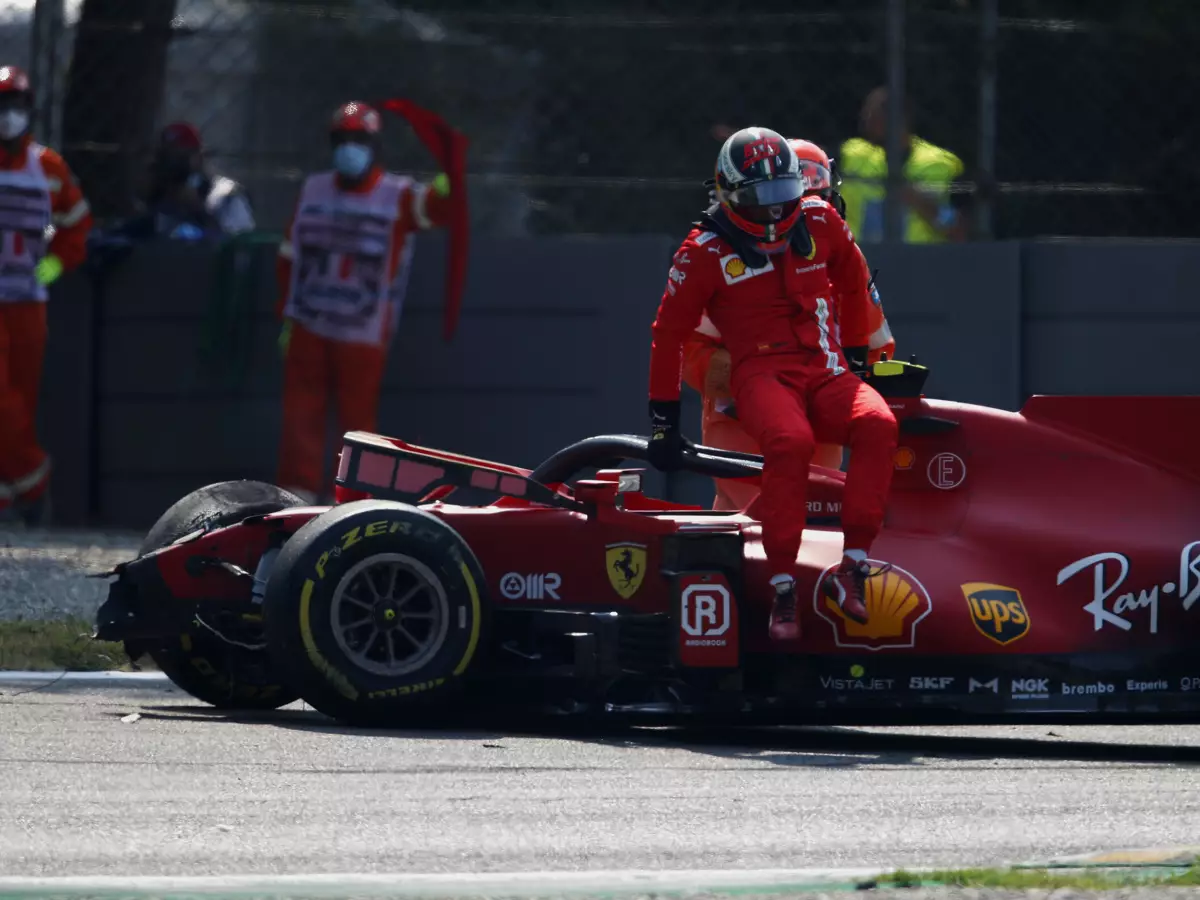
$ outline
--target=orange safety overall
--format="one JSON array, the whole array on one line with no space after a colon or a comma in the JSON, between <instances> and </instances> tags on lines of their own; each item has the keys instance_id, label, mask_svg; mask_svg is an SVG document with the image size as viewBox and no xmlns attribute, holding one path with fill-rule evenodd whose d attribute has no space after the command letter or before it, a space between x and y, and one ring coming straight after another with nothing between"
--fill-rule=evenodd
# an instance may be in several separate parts
<instances>
[{"instance_id":1,"label":"orange safety overall","mask_svg":"<svg viewBox=\"0 0 1200 900\"><path fill-rule=\"evenodd\" d=\"M277 484L311 502L333 490L324 473L327 407L333 399L340 434L353 430L375 431L378 404L388 348L398 324L412 253L413 232L447 225L450 209L448 200L427 185L375 168L358 185L348 186L332 171L308 177L278 254L277 273L281 289L276 311L285 322L283 413Z\"/></svg>"},{"instance_id":2,"label":"orange safety overall","mask_svg":"<svg viewBox=\"0 0 1200 900\"><path fill-rule=\"evenodd\" d=\"M90 207L67 164L57 152L24 137L12 153L0 148L0 508L36 502L44 495L50 483L50 459L37 437L37 415L47 336L47 285L63 273L77 268L85 260L87 236L93 221Z\"/></svg>"}]
</instances>

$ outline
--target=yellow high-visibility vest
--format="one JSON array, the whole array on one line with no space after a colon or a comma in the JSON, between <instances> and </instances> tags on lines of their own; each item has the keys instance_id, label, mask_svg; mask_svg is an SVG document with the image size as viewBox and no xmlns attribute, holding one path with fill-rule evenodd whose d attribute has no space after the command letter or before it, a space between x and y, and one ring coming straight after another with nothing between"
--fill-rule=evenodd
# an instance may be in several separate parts
<instances>
[{"instance_id":1,"label":"yellow high-visibility vest","mask_svg":"<svg viewBox=\"0 0 1200 900\"><path fill-rule=\"evenodd\" d=\"M846 203L846 221L859 243L882 242L884 235L883 203L886 192L887 161L885 148L860 138L851 138L844 143L836 160L843 182L839 190ZM905 177L917 189L937 199L946 222L953 213L949 202L951 182L964 171L964 166L958 155L913 136L912 149L904 168ZM906 210L904 216L904 240L908 243L936 243L946 240L913 210Z\"/></svg>"}]
</instances>

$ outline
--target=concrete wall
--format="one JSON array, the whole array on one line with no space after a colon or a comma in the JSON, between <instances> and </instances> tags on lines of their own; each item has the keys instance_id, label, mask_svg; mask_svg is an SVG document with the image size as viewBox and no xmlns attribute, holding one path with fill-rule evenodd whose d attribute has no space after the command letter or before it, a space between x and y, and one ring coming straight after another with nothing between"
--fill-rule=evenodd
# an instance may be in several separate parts
<instances>
[{"instance_id":1,"label":"concrete wall","mask_svg":"<svg viewBox=\"0 0 1200 900\"><path fill-rule=\"evenodd\" d=\"M44 436L56 462L55 503L59 523L146 527L181 494L215 480L244 477L273 480L278 440L281 363L276 345L274 258L269 245L243 255L245 298L221 315L219 300L231 298L221 268L234 263L182 244L141 248L98 284L73 274L57 286L51 304L51 330L42 414ZM475 239L462 323L454 344L440 341L444 240L438 235L421 239L399 336L391 356L380 411L380 430L411 440L530 466L579 437L606 432L644 432L648 331L676 241L674 237ZM1200 341L1200 307L1193 294L1200 267L1200 243L1097 242L976 244L951 247L874 246L866 248L903 358L914 354L931 368L929 395L1016 409L1031 393L1200 394L1200 373L1191 366L1187 351ZM669 486L674 495L706 503L711 493L704 479L683 479ZM685 410L698 438L698 402L690 395Z\"/></svg>"}]
</instances>

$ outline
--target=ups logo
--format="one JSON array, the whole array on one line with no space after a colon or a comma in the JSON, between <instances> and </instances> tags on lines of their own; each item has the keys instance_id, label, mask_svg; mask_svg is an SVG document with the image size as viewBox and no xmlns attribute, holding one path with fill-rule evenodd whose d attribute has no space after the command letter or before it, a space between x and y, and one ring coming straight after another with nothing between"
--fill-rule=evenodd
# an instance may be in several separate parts
<instances>
[{"instance_id":1,"label":"ups logo","mask_svg":"<svg viewBox=\"0 0 1200 900\"><path fill-rule=\"evenodd\" d=\"M975 627L982 635L1000 645L1007 645L1025 636L1030 629L1030 620L1019 591L1013 588L989 583L969 583L961 585Z\"/></svg>"}]
</instances>

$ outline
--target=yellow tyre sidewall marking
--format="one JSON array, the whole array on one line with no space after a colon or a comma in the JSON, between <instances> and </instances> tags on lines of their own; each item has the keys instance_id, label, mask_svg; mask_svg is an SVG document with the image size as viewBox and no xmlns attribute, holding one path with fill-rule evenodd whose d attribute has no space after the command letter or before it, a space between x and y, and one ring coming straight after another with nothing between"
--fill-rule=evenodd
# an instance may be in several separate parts
<instances>
[{"instance_id":1,"label":"yellow tyre sidewall marking","mask_svg":"<svg viewBox=\"0 0 1200 900\"><path fill-rule=\"evenodd\" d=\"M460 571L467 586L471 602L471 633L465 654L453 672L455 676L461 675L466 669L475 653L479 636L481 611L479 595L475 581L464 562L460 562Z\"/></svg>"},{"instance_id":2,"label":"yellow tyre sidewall marking","mask_svg":"<svg viewBox=\"0 0 1200 900\"><path fill-rule=\"evenodd\" d=\"M317 647L311 628L310 617L312 593L315 585L311 579L306 579L301 592L300 609L300 627L302 641L310 661L341 694L351 701L357 701L359 693L345 676L325 659Z\"/></svg>"}]
</instances>

